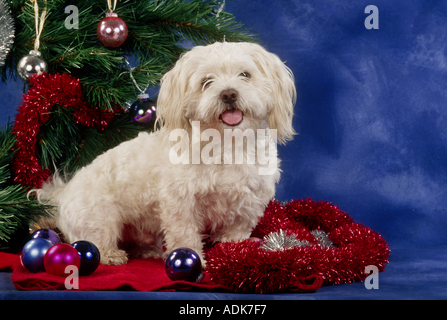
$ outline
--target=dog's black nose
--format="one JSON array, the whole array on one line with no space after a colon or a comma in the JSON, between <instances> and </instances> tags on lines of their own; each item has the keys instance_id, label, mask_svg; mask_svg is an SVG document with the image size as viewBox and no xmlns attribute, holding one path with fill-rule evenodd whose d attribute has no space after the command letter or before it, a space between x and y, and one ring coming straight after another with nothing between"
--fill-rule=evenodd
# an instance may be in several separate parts
<instances>
[{"instance_id":1,"label":"dog's black nose","mask_svg":"<svg viewBox=\"0 0 447 320\"><path fill-rule=\"evenodd\" d=\"M228 89L221 92L220 96L221 100L225 103L231 104L235 102L238 98L238 93L236 90L232 89Z\"/></svg>"}]
</instances>

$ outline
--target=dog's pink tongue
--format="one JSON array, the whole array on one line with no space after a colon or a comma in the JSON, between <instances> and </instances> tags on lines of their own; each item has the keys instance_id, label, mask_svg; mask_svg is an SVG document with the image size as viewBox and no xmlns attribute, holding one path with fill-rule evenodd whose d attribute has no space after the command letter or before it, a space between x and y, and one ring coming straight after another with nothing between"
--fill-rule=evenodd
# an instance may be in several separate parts
<instances>
[{"instance_id":1,"label":"dog's pink tongue","mask_svg":"<svg viewBox=\"0 0 447 320\"><path fill-rule=\"evenodd\" d=\"M221 114L222 121L228 125L236 125L240 123L243 119L243 114L241 110L237 109L232 109L226 111Z\"/></svg>"}]
</instances>

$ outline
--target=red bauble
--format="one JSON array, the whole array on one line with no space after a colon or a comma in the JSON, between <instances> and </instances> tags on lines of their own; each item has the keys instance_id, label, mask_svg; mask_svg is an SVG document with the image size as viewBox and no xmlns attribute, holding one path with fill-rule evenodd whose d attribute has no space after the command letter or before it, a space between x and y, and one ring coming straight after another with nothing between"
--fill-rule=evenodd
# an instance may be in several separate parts
<instances>
[{"instance_id":1,"label":"red bauble","mask_svg":"<svg viewBox=\"0 0 447 320\"><path fill-rule=\"evenodd\" d=\"M62 243L52 246L46 253L44 259L44 265L46 272L53 275L65 277L73 272L66 272L66 266L74 266L77 268L74 270L79 270L81 262L78 252L75 248L67 244Z\"/></svg>"},{"instance_id":2,"label":"red bauble","mask_svg":"<svg viewBox=\"0 0 447 320\"><path fill-rule=\"evenodd\" d=\"M108 47L117 47L121 45L126 41L128 34L128 29L126 23L122 19L118 18L118 15L114 13L107 13L105 18L101 20L97 27L97 34L98 38L102 44Z\"/></svg>"}]
</instances>

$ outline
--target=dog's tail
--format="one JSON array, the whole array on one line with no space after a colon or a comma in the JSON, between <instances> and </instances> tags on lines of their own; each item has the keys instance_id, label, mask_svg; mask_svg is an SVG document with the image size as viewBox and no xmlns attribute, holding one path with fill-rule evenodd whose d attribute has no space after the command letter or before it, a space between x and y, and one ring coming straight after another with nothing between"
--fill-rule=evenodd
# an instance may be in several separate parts
<instances>
[{"instance_id":1,"label":"dog's tail","mask_svg":"<svg viewBox=\"0 0 447 320\"><path fill-rule=\"evenodd\" d=\"M46 216L39 217L37 222L31 224L30 227L32 229L49 228L48 229L56 230L57 226L57 220L59 212L59 201L65 187L66 183L57 170L52 177L51 181L45 182L40 189L33 189L28 192L28 198L34 194L38 202L50 206L47 210L48 215Z\"/></svg>"}]
</instances>

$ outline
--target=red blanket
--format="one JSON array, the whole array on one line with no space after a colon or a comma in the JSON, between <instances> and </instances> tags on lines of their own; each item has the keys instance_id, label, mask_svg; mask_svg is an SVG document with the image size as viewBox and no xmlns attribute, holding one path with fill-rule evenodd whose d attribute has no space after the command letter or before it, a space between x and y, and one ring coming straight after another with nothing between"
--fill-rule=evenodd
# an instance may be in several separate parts
<instances>
[{"instance_id":1,"label":"red blanket","mask_svg":"<svg viewBox=\"0 0 447 320\"><path fill-rule=\"evenodd\" d=\"M10 254L6 253L0 252L0 271L10 271L13 265L21 261L19 255Z\"/></svg>"},{"instance_id":2,"label":"red blanket","mask_svg":"<svg viewBox=\"0 0 447 320\"><path fill-rule=\"evenodd\" d=\"M128 264L119 266L108 266L100 265L97 270L88 276L81 276L78 280L78 290L92 291L107 290L123 290L156 291L198 290L203 291L209 290L214 291L230 291L225 287L215 283L210 280L207 274L200 284L183 281L171 281L165 272L163 259L136 259L134 260L129 260ZM23 290L67 290L65 284L66 278L51 275L45 272L32 273L22 266L18 255L7 254L0 252L0 269L4 271L13 268L12 280L16 288ZM321 285L321 283L303 283L302 288L297 288L296 292L315 292ZM73 280L69 280L68 283L74 285Z\"/></svg>"}]
</instances>

